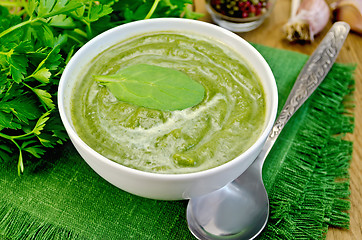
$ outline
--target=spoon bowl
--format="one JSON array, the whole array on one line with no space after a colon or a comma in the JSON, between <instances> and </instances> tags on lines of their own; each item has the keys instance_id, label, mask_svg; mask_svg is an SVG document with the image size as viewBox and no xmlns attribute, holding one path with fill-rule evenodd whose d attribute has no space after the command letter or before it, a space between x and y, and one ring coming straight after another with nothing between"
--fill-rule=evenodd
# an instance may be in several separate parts
<instances>
[{"instance_id":1,"label":"spoon bowl","mask_svg":"<svg viewBox=\"0 0 362 240\"><path fill-rule=\"evenodd\" d=\"M344 22L337 22L332 27L304 66L295 82L290 94L273 127L259 155L244 173L243 173L236 179L222 188L214 192L198 197L190 199L187 209L187 219L190 231L199 239L254 239L263 229L267 222L269 214L269 202L267 193L262 180L262 169L264 161L286 123L309 97L324 79L332 66L347 36L350 29L349 25Z\"/></svg>"},{"instance_id":2,"label":"spoon bowl","mask_svg":"<svg viewBox=\"0 0 362 240\"><path fill-rule=\"evenodd\" d=\"M259 234L267 223L269 212L269 205L268 196L262 180L259 165L262 161L256 160L243 174L231 183L216 191L193 199L187 207L187 218L189 223L189 227L193 234L201 240L205 235L210 239L221 239L220 236L229 239L252 239ZM239 205L243 207L234 208Z\"/></svg>"}]
</instances>

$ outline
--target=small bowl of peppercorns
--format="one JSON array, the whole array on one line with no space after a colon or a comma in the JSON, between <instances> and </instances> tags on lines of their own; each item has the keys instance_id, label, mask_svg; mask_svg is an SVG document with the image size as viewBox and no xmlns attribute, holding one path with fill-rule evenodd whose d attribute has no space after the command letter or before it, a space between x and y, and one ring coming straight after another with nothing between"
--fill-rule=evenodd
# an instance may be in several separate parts
<instances>
[{"instance_id":1,"label":"small bowl of peppercorns","mask_svg":"<svg viewBox=\"0 0 362 240\"><path fill-rule=\"evenodd\" d=\"M206 0L206 9L210 14L214 22L220 26L234 32L247 32L253 30L258 27L263 23L265 19L270 13L274 4L275 0Z\"/></svg>"}]
</instances>

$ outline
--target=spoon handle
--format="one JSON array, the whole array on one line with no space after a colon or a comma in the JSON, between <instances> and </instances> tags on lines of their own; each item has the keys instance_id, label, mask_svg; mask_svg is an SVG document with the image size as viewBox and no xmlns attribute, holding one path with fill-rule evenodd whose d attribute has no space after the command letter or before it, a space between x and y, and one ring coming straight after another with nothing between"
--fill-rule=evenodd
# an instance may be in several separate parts
<instances>
[{"instance_id":1,"label":"spoon handle","mask_svg":"<svg viewBox=\"0 0 362 240\"><path fill-rule=\"evenodd\" d=\"M299 74L289 95L284 106L279 115L270 133L263 149L258 158L262 158L262 165L266 155L263 159L263 154L267 155L274 144L277 138L287 122L300 107L309 97L324 79L332 66L350 30L350 26L344 22L336 22L331 28L322 41L310 57Z\"/></svg>"}]
</instances>

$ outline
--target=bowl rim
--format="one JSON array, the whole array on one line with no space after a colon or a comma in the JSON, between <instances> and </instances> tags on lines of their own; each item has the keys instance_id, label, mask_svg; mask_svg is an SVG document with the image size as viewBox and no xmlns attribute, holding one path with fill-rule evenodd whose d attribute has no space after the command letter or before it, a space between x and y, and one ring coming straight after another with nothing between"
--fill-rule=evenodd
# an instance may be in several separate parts
<instances>
[{"instance_id":1,"label":"bowl rim","mask_svg":"<svg viewBox=\"0 0 362 240\"><path fill-rule=\"evenodd\" d=\"M119 170L128 172L130 174L136 174L142 177L149 178L156 178L160 180L182 180L186 178L190 180L202 178L211 174L222 172L226 169L231 168L237 164L239 164L243 157L251 154L256 150L257 146L263 143L269 134L276 118L278 103L278 92L274 76L268 64L262 55L249 43L235 33L213 24L197 20L180 18L151 18L153 19L141 20L128 23L110 29L98 35L89 41L79 49L72 57L66 66L59 81L57 101L58 99L58 110L64 126L74 146L77 144L101 162ZM272 103L270 111L270 118L266 118L266 123L262 132L254 143L244 152L227 162L212 168L195 172L185 173L162 173L148 172L131 168L115 162L105 157L88 146L79 136L71 124L71 120L67 116L64 103L64 93L67 87L66 85L67 79L70 74L70 66L74 65L81 56L96 43L104 38L117 32L127 31L129 29L135 28L154 23L167 23L192 24L198 27L207 28L214 31L220 32L220 35L238 40L243 45L247 47L257 57L266 73L270 79L270 84L272 89L270 89ZM122 41L130 37L128 37L118 41ZM262 83L265 90L265 83ZM143 33L147 33L146 29ZM106 49L110 47L109 45Z\"/></svg>"}]
</instances>

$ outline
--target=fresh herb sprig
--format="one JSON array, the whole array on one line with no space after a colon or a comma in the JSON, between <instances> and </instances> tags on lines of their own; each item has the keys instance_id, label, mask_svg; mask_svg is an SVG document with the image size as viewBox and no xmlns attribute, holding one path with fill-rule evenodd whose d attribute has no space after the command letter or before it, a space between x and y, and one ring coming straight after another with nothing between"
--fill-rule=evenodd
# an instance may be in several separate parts
<instances>
[{"instance_id":1,"label":"fresh herb sprig","mask_svg":"<svg viewBox=\"0 0 362 240\"><path fill-rule=\"evenodd\" d=\"M17 160L19 175L24 171L25 160L41 159L45 152L69 139L59 118L56 103L57 87L62 72L75 51L96 35L106 30L121 24L137 20L154 17L175 17L198 18L198 14L193 12L187 7L193 0L101 0L97 1L87 0L19 0L15 1L0 1L0 161L8 161Z\"/></svg>"}]
</instances>

